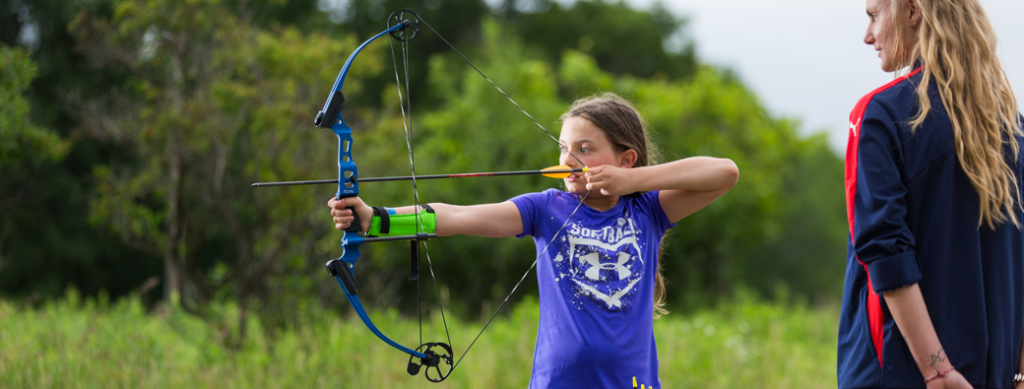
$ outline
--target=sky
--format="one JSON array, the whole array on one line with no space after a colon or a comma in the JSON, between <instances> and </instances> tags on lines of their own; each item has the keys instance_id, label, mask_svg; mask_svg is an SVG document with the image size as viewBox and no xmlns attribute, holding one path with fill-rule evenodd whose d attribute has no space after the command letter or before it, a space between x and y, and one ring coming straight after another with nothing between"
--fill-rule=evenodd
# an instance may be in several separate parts
<instances>
[{"instance_id":1,"label":"sky","mask_svg":"<svg viewBox=\"0 0 1024 389\"><path fill-rule=\"evenodd\" d=\"M686 32L695 40L698 55L702 61L735 70L744 83L754 91L773 115L799 119L803 121L800 130L804 134L827 132L833 149L841 154L845 153L849 113L860 97L893 79L893 75L880 70L880 61L873 48L862 42L868 23L864 0L702 0L662 0L663 4L674 13L690 20ZM1020 17L1024 15L1024 0L980 0L996 30L998 54L1019 101L1024 101L1024 23L1020 23ZM654 0L626 0L639 8L649 8Z\"/></svg>"}]
</instances>

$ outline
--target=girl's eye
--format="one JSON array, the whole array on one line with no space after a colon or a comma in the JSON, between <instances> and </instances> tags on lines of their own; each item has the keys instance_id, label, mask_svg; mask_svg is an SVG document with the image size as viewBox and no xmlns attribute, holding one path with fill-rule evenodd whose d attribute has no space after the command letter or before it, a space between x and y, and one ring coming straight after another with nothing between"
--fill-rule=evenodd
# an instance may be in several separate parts
<instances>
[{"instance_id":1,"label":"girl's eye","mask_svg":"<svg viewBox=\"0 0 1024 389\"><path fill-rule=\"evenodd\" d=\"M587 153L591 150L587 147L581 147L581 153Z\"/></svg>"},{"instance_id":2,"label":"girl's eye","mask_svg":"<svg viewBox=\"0 0 1024 389\"><path fill-rule=\"evenodd\" d=\"M558 148L559 151L563 153L565 153L567 150L567 148L561 145L559 145Z\"/></svg>"}]
</instances>

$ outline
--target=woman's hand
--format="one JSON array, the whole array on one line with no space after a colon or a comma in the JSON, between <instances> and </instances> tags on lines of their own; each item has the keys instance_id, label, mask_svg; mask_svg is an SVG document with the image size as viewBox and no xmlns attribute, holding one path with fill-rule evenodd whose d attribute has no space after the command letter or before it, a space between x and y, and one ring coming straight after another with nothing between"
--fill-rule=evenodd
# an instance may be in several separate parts
<instances>
[{"instance_id":1,"label":"woman's hand","mask_svg":"<svg viewBox=\"0 0 1024 389\"><path fill-rule=\"evenodd\" d=\"M343 231L351 225L354 219L352 211L349 207L353 208L361 220L361 231L368 231L373 214L372 208L368 206L358 197L351 197L339 199L333 197L328 201L328 206L331 207L331 214L337 230Z\"/></svg>"},{"instance_id":2,"label":"woman's hand","mask_svg":"<svg viewBox=\"0 0 1024 389\"><path fill-rule=\"evenodd\" d=\"M957 370L952 370L944 377L935 379L927 383L927 389L973 389L973 387Z\"/></svg>"},{"instance_id":3,"label":"woman's hand","mask_svg":"<svg viewBox=\"0 0 1024 389\"><path fill-rule=\"evenodd\" d=\"M622 168L611 165L603 165L591 168L583 175L587 179L586 190L599 190L601 194L621 196L636 192L633 178L636 177L637 169Z\"/></svg>"}]
</instances>

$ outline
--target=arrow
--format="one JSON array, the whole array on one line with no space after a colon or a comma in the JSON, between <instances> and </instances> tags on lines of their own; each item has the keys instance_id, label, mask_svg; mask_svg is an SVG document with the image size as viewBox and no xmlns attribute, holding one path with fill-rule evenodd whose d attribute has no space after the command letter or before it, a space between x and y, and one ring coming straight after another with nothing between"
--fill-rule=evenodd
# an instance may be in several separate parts
<instances>
[{"instance_id":1,"label":"arrow","mask_svg":"<svg viewBox=\"0 0 1024 389\"><path fill-rule=\"evenodd\" d=\"M508 171L502 172L487 172L446 174L411 176L380 177L362 178L350 178L349 181L362 183L371 182L396 181L409 180L415 179L418 180L435 179L458 178L502 176L527 175L541 175L553 178L566 178L572 173L586 172L590 168L573 168L563 165L558 165L539 170ZM251 187L281 186L327 184L336 184L340 181L337 179L324 180L295 181L277 182L253 183Z\"/></svg>"}]
</instances>

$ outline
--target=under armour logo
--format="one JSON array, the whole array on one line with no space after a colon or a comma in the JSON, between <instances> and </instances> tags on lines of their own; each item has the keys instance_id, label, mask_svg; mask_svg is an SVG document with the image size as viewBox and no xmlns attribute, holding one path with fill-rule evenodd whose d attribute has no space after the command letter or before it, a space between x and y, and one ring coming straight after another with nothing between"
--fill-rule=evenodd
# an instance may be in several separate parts
<instances>
[{"instance_id":1,"label":"under armour logo","mask_svg":"<svg viewBox=\"0 0 1024 389\"><path fill-rule=\"evenodd\" d=\"M857 121L858 122L850 122L850 126L849 128L853 134L854 138L858 136L857 131L858 126L861 119L859 117Z\"/></svg>"},{"instance_id":2,"label":"under armour logo","mask_svg":"<svg viewBox=\"0 0 1024 389\"><path fill-rule=\"evenodd\" d=\"M630 259L630 255L624 252L619 252L617 256L617 262L613 263L612 262L600 263L600 254L597 252L593 252L580 257L581 262L588 262L591 266L585 273L586 277L591 280L600 280L600 270L617 271L620 280L627 279L632 273L628 268L623 265Z\"/></svg>"}]
</instances>

